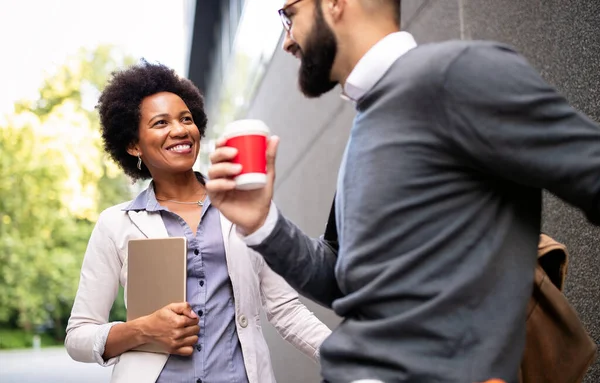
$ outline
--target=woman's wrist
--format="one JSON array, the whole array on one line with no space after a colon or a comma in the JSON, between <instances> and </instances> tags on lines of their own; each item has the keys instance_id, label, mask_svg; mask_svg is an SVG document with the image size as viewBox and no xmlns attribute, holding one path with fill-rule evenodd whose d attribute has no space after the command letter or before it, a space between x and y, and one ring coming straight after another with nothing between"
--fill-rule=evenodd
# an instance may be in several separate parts
<instances>
[{"instance_id":1,"label":"woman's wrist","mask_svg":"<svg viewBox=\"0 0 600 383\"><path fill-rule=\"evenodd\" d=\"M140 346L149 342L151 338L149 334L148 329L147 323L148 317L144 316L134 320L126 322L130 328L130 330L134 335L136 341Z\"/></svg>"},{"instance_id":2,"label":"woman's wrist","mask_svg":"<svg viewBox=\"0 0 600 383\"><path fill-rule=\"evenodd\" d=\"M119 323L111 327L111 328L106 341L104 351L102 357L106 361L123 353L145 344L148 343L144 330L146 326L146 320L139 317L138 319L126 322Z\"/></svg>"}]
</instances>

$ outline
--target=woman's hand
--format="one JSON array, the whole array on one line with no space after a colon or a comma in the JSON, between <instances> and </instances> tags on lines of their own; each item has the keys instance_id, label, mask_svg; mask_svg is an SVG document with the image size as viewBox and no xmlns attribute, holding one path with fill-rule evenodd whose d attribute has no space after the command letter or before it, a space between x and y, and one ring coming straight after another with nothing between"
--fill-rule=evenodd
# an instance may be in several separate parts
<instances>
[{"instance_id":1,"label":"woman's hand","mask_svg":"<svg viewBox=\"0 0 600 383\"><path fill-rule=\"evenodd\" d=\"M198 325L199 319L198 315L192 310L190 305L186 302L169 304L168 305L147 316L140 322L140 326L144 339L144 343L153 343L158 345L170 354L175 354L185 356L190 356L193 352L193 348L198 340L198 334L200 329Z\"/></svg>"}]
</instances>

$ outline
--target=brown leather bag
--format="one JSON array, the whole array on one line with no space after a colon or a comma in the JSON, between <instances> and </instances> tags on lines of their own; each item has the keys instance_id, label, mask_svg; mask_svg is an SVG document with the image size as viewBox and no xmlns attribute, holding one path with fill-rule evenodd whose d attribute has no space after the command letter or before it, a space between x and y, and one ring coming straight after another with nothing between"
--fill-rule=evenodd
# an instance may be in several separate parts
<instances>
[{"instance_id":1,"label":"brown leather bag","mask_svg":"<svg viewBox=\"0 0 600 383\"><path fill-rule=\"evenodd\" d=\"M568 265L568 255L566 247L546 235L541 234L538 250L538 264L536 268L533 293L528 305L526 331L526 346L520 370L520 383L577 383L582 381L588 369L595 359L597 348L596 344L590 337L575 311L562 293Z\"/></svg>"}]
</instances>

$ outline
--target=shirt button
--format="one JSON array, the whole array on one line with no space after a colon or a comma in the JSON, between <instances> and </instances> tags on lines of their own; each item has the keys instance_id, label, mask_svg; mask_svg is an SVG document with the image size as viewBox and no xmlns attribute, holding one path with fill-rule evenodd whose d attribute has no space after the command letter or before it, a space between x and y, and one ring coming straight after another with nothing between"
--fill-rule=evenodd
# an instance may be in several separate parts
<instances>
[{"instance_id":1,"label":"shirt button","mask_svg":"<svg viewBox=\"0 0 600 383\"><path fill-rule=\"evenodd\" d=\"M204 286L204 280L200 280L199 283L200 286Z\"/></svg>"},{"instance_id":2,"label":"shirt button","mask_svg":"<svg viewBox=\"0 0 600 383\"><path fill-rule=\"evenodd\" d=\"M242 328L246 328L248 324L248 322L246 316L242 314L243 315L240 315L238 319L239 323Z\"/></svg>"},{"instance_id":3,"label":"shirt button","mask_svg":"<svg viewBox=\"0 0 600 383\"><path fill-rule=\"evenodd\" d=\"M199 250L197 249L195 249L194 252L195 255L198 255L199 254Z\"/></svg>"},{"instance_id":4,"label":"shirt button","mask_svg":"<svg viewBox=\"0 0 600 383\"><path fill-rule=\"evenodd\" d=\"M200 309L197 313L199 317L200 315L200 318L203 314L203 311L201 310Z\"/></svg>"},{"instance_id":5,"label":"shirt button","mask_svg":"<svg viewBox=\"0 0 600 383\"><path fill-rule=\"evenodd\" d=\"M197 351L201 351L202 350L202 346L201 344L197 344L196 347Z\"/></svg>"}]
</instances>

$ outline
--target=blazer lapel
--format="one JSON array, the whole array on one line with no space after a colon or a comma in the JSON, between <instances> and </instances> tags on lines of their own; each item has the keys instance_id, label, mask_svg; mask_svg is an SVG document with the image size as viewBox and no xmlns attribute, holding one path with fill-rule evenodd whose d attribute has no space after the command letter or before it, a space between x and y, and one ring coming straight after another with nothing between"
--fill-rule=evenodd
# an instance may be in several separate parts
<instances>
[{"instance_id":1,"label":"blazer lapel","mask_svg":"<svg viewBox=\"0 0 600 383\"><path fill-rule=\"evenodd\" d=\"M128 214L134 225L148 238L163 238L168 237L168 234L166 228L162 219L160 213L149 213L145 211L136 211L130 210Z\"/></svg>"},{"instance_id":2,"label":"blazer lapel","mask_svg":"<svg viewBox=\"0 0 600 383\"><path fill-rule=\"evenodd\" d=\"M233 228L233 224L223 216L223 215L219 213L220 215L220 221L223 240L225 247L226 253L227 255L229 243L229 236L232 229Z\"/></svg>"},{"instance_id":3,"label":"blazer lapel","mask_svg":"<svg viewBox=\"0 0 600 383\"><path fill-rule=\"evenodd\" d=\"M148 352L128 351L119 356L119 361L114 367L111 378L111 383L126 383L135 382L146 383L156 382L168 359L168 355Z\"/></svg>"},{"instance_id":4,"label":"blazer lapel","mask_svg":"<svg viewBox=\"0 0 600 383\"><path fill-rule=\"evenodd\" d=\"M145 352L130 351L124 353L119 357L119 361L114 367L111 379L111 383L145 382L155 382L167 361L169 355ZM146 238L164 238L169 236L159 213L149 213L145 211L134 211L132 210L127 212L132 222L143 234ZM126 285L124 290L127 291Z\"/></svg>"},{"instance_id":5,"label":"blazer lapel","mask_svg":"<svg viewBox=\"0 0 600 383\"><path fill-rule=\"evenodd\" d=\"M233 228L233 224L228 220L220 213L220 221L223 241L224 245L226 262L229 275L234 289L235 291L236 287L235 278L232 278L232 273L235 273L235 267L234 263L230 258L230 254L232 253L231 246L235 246L236 242L230 240L231 232ZM233 250L233 253L236 253L236 250Z\"/></svg>"}]
</instances>

